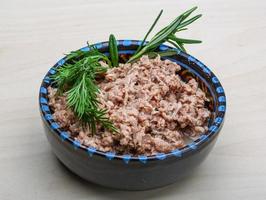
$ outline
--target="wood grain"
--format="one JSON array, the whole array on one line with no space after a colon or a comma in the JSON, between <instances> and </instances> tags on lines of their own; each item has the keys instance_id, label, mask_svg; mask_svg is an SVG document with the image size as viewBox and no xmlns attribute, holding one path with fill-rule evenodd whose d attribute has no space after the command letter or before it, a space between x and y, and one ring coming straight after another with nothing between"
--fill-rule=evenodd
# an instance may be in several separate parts
<instances>
[{"instance_id":1,"label":"wood grain","mask_svg":"<svg viewBox=\"0 0 266 200\"><path fill-rule=\"evenodd\" d=\"M0 200L7 200L18 199L22 200L85 199L202 199L266 199L266 193L266 85L265 77L266 73L266 17L265 13L266 2L258 0L248 1L244 0L188 1L138 0L134 1L126 0L78 0L74 1L70 0L59 1L49 0L29 0L25 1L15 0L1 0L0 13L0 164ZM38 91L41 80L46 72L63 54L84 46L87 40L94 42L107 40L109 33L115 34L117 38L141 39L160 9L164 7L165 13L157 27L161 27L180 12L197 4L204 16L200 21L190 27L187 37L203 39L204 43L197 46L189 47L189 52L201 60L215 72L223 84L227 95L228 105L226 121L218 142L208 158L195 173L183 181L161 189L142 192L128 192L105 189L83 181L68 171L60 164L52 153L41 126L37 101Z\"/></svg>"}]
</instances>

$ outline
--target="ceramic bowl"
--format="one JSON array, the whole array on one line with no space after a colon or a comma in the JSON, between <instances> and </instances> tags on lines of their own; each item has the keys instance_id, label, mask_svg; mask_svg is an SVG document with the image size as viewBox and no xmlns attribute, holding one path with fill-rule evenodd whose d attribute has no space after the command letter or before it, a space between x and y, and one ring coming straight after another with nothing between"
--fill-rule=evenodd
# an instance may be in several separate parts
<instances>
[{"instance_id":1,"label":"ceramic bowl","mask_svg":"<svg viewBox=\"0 0 266 200\"><path fill-rule=\"evenodd\" d=\"M208 123L209 130L196 140L179 149L174 150L168 154L160 153L153 156L149 156L141 155L137 156L125 155L118 155L114 152L102 152L92 147L87 147L82 145L71 137L69 133L61 129L59 125L54 121L51 110L48 104L47 89L51 84L50 76L56 72L56 69L64 64L65 57L58 61L48 72L45 76L40 87L39 100L40 111L46 135L54 153L63 164L73 172L79 176L91 182L107 187L126 190L143 190L161 187L177 181L181 178L190 174L207 156L213 147L223 124L226 106L226 100L224 90L216 76L212 73L210 69L197 59L176 49L176 55L167 58L180 65L182 68L180 75L184 81L193 76L200 84L201 89L206 93L210 100L207 106L213 112ZM119 40L118 45L120 60L132 55L142 41L135 40ZM102 52L108 54L108 42L101 42L94 45ZM157 50L163 51L173 48L162 44ZM89 47L82 47L80 51L88 51Z\"/></svg>"}]
</instances>

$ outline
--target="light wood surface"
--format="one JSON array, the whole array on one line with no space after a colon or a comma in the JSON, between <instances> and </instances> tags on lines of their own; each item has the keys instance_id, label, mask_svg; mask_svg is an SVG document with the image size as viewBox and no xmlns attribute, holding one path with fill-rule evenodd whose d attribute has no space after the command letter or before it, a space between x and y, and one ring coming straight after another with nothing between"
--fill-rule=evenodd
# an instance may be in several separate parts
<instances>
[{"instance_id":1,"label":"light wood surface","mask_svg":"<svg viewBox=\"0 0 266 200\"><path fill-rule=\"evenodd\" d=\"M266 199L266 70L266 2L261 0L207 0L203 1L129 0L66 0L62 1L50 0L0 0L0 143L0 200L48 200L63 199L67 200L96 199L191 199L200 200L217 199ZM221 81L226 91L228 106L226 121L217 143L207 160L201 165L195 173L183 181L160 189L142 192L130 192L110 190L83 181L68 171L60 164L52 153L43 131L39 115L37 99L40 82L46 72L63 54L84 46L87 40L94 42L107 40L109 33L114 33L118 39L141 39L161 8L164 8L165 12L158 27L161 27L172 19L180 12L197 4L204 16L201 20L194 24L186 34L187 37L203 39L204 43L200 45L195 45L188 48L190 53L201 60L215 72Z\"/></svg>"}]
</instances>

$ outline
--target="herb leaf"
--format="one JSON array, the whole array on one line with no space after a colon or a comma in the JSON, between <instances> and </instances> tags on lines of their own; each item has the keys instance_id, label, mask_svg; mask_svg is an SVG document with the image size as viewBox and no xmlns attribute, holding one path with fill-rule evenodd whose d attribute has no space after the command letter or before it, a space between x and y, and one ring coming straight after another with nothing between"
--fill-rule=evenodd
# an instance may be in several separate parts
<instances>
[{"instance_id":1,"label":"herb leaf","mask_svg":"<svg viewBox=\"0 0 266 200\"><path fill-rule=\"evenodd\" d=\"M118 55L118 51L117 42L115 37L112 33L109 37L109 50L112 63L113 68L114 67L117 67L118 65L119 58Z\"/></svg>"},{"instance_id":2,"label":"herb leaf","mask_svg":"<svg viewBox=\"0 0 266 200\"><path fill-rule=\"evenodd\" d=\"M156 58L158 55L162 57L171 56L176 55L177 53L177 51L175 50L166 50L168 51L153 52L148 52L147 54L149 58Z\"/></svg>"},{"instance_id":3,"label":"herb leaf","mask_svg":"<svg viewBox=\"0 0 266 200\"><path fill-rule=\"evenodd\" d=\"M146 40L148 36L155 26L160 18L163 12L163 11L162 9L158 15L150 28L146 34L140 45L136 51L137 54L139 51L143 46L146 41Z\"/></svg>"}]
</instances>

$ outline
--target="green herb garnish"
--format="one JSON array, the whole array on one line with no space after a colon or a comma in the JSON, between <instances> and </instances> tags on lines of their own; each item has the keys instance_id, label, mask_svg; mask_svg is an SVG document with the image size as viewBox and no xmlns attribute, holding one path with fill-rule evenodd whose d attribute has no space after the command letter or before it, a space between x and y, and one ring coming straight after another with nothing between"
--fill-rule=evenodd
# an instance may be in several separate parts
<instances>
[{"instance_id":1,"label":"green herb garnish","mask_svg":"<svg viewBox=\"0 0 266 200\"><path fill-rule=\"evenodd\" d=\"M69 54L66 59L68 61L72 63L66 64L57 69L57 73L52 77L58 87L58 93L66 92L67 98L67 104L74 112L84 125L88 125L92 133L94 134L96 130L97 123L99 123L105 128L112 131L116 131L116 129L110 120L106 116L106 110L99 108L99 103L97 99L97 94L99 93L99 89L96 83L95 78L100 75L106 72L107 68L102 66L99 62L101 60L105 61L111 66L110 61L107 56L101 53L95 48L93 46L89 46L91 50L88 52L76 51ZM80 59L71 60L78 57Z\"/></svg>"},{"instance_id":2,"label":"green herb garnish","mask_svg":"<svg viewBox=\"0 0 266 200\"><path fill-rule=\"evenodd\" d=\"M114 67L117 67L118 66L119 56L118 58L118 53L117 42L115 37L112 33L109 37L109 50L112 63L113 68Z\"/></svg>"},{"instance_id":3,"label":"green herb garnish","mask_svg":"<svg viewBox=\"0 0 266 200\"><path fill-rule=\"evenodd\" d=\"M167 42L173 45L177 48L183 51L185 51L184 44L191 44L200 43L202 42L198 40L194 40L179 38L175 36L176 33L181 31L186 30L185 26L187 26L202 16L200 14L195 16L188 20L186 20L190 15L191 13L197 9L197 7L193 7L193 8L185 12L179 16L167 26L165 27L153 36L149 42L145 45L144 44L149 34L152 30L162 14L163 11L161 10L155 21L145 36L142 43L135 53L128 61L128 62L132 62L139 58L143 55L153 51L161 45L162 43Z\"/></svg>"}]
</instances>

